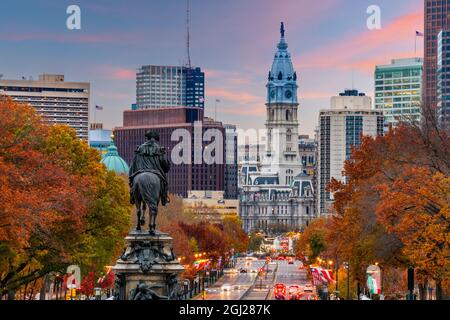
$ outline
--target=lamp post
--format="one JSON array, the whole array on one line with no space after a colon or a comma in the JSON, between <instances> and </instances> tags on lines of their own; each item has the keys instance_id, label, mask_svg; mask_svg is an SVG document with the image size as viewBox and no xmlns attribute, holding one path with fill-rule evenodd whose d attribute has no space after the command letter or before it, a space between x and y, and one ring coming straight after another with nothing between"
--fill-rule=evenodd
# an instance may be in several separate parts
<instances>
[{"instance_id":1,"label":"lamp post","mask_svg":"<svg viewBox=\"0 0 450 320\"><path fill-rule=\"evenodd\" d=\"M101 300L101 288L97 287L94 288L95 294L96 301L97 300Z\"/></svg>"},{"instance_id":2,"label":"lamp post","mask_svg":"<svg viewBox=\"0 0 450 320\"><path fill-rule=\"evenodd\" d=\"M350 300L350 281L349 266L349 262L344 262L344 267L346 268L347 272L347 300Z\"/></svg>"}]
</instances>

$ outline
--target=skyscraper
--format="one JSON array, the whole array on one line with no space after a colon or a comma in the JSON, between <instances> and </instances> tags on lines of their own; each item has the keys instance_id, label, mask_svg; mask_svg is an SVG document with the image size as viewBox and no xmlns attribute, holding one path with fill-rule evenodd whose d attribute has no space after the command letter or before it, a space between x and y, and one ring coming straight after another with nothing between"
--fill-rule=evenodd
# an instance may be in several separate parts
<instances>
[{"instance_id":1,"label":"skyscraper","mask_svg":"<svg viewBox=\"0 0 450 320\"><path fill-rule=\"evenodd\" d=\"M333 199L331 193L327 191L327 187L332 178L343 181L345 178L342 174L344 162L351 156L351 147L360 145L361 135L369 135L374 136L383 134L384 118L382 111L371 110L371 98L355 90L347 90L338 96L331 97L331 108L327 110L321 110L319 116L318 149L318 162L317 177L318 183L317 206L319 215L328 215L328 209Z\"/></svg>"},{"instance_id":2,"label":"skyscraper","mask_svg":"<svg viewBox=\"0 0 450 320\"><path fill-rule=\"evenodd\" d=\"M438 62L437 58L438 52L438 35L442 30L446 31L450 31L450 2L447 0L424 0L424 23L425 27L424 38L424 59L423 92L423 97L424 107L431 108L432 112L436 112L437 106L437 78Z\"/></svg>"},{"instance_id":3,"label":"skyscraper","mask_svg":"<svg viewBox=\"0 0 450 320\"><path fill-rule=\"evenodd\" d=\"M383 111L385 118L385 125L391 124L396 125L399 120L411 121L415 121L419 122L421 117L421 111L420 107L421 101L423 59L419 58L410 58L408 59L395 59L388 65L380 65L375 67L375 109Z\"/></svg>"},{"instance_id":4,"label":"skyscraper","mask_svg":"<svg viewBox=\"0 0 450 320\"><path fill-rule=\"evenodd\" d=\"M147 109L184 106L187 107L204 107L204 74L199 67L193 68L187 67L171 66L145 65L138 69L136 76L136 109Z\"/></svg>"},{"instance_id":5,"label":"skyscraper","mask_svg":"<svg viewBox=\"0 0 450 320\"><path fill-rule=\"evenodd\" d=\"M438 59L437 82L437 117L440 124L444 127L449 128L450 120L450 31L441 31L438 35Z\"/></svg>"},{"instance_id":6,"label":"skyscraper","mask_svg":"<svg viewBox=\"0 0 450 320\"><path fill-rule=\"evenodd\" d=\"M235 125L226 124L224 125L225 131L225 186L224 195L225 199L238 199L238 174L237 151L238 136Z\"/></svg>"},{"instance_id":7,"label":"skyscraper","mask_svg":"<svg viewBox=\"0 0 450 320\"><path fill-rule=\"evenodd\" d=\"M65 124L75 129L78 137L87 141L89 132L89 111L90 89L90 83L80 82L64 82L64 75L43 74L39 76L39 80L0 80L0 94L5 94L11 97L14 101L29 104L35 108L38 114L42 116L44 120L51 124Z\"/></svg>"}]
</instances>

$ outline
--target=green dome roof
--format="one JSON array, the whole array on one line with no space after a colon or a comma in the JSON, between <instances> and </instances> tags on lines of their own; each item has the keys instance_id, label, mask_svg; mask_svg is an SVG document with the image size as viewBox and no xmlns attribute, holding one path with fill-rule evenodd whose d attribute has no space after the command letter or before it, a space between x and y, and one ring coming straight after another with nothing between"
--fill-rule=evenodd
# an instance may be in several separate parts
<instances>
[{"instance_id":1,"label":"green dome roof","mask_svg":"<svg viewBox=\"0 0 450 320\"><path fill-rule=\"evenodd\" d=\"M108 170L113 171L118 174L128 174L129 172L129 168L127 164L119 155L117 148L114 144L115 143L111 143L111 145L107 148L107 152L106 153L103 157L101 161L106 167Z\"/></svg>"}]
</instances>

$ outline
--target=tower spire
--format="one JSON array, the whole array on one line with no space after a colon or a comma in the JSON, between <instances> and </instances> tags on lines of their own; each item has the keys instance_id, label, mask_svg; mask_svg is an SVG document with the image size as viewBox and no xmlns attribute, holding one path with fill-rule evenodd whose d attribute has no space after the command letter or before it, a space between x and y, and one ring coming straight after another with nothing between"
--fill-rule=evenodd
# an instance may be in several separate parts
<instances>
[{"instance_id":1,"label":"tower spire","mask_svg":"<svg viewBox=\"0 0 450 320\"><path fill-rule=\"evenodd\" d=\"M190 2L191 1L187 0L186 20L186 55L185 66L189 68L191 68L190 49Z\"/></svg>"},{"instance_id":2,"label":"tower spire","mask_svg":"<svg viewBox=\"0 0 450 320\"><path fill-rule=\"evenodd\" d=\"M285 23L281 22L280 33L282 38L284 38L285 34L285 31L284 24Z\"/></svg>"}]
</instances>

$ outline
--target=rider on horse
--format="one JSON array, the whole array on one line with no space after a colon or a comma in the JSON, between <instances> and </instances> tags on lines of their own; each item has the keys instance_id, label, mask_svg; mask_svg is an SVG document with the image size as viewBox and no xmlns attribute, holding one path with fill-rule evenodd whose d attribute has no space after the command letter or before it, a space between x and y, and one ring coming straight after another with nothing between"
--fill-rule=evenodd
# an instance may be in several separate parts
<instances>
[{"instance_id":1,"label":"rider on horse","mask_svg":"<svg viewBox=\"0 0 450 320\"><path fill-rule=\"evenodd\" d=\"M134 178L139 174L145 172L150 172L159 176L161 185L160 197L162 206L165 206L168 202L168 184L166 174L170 168L170 163L167 159L166 154L166 148L159 146L159 135L157 132L147 131L145 135L147 141L135 150L135 156L129 171L129 180L130 188L132 187ZM130 192L130 203L135 204L134 196Z\"/></svg>"}]
</instances>

